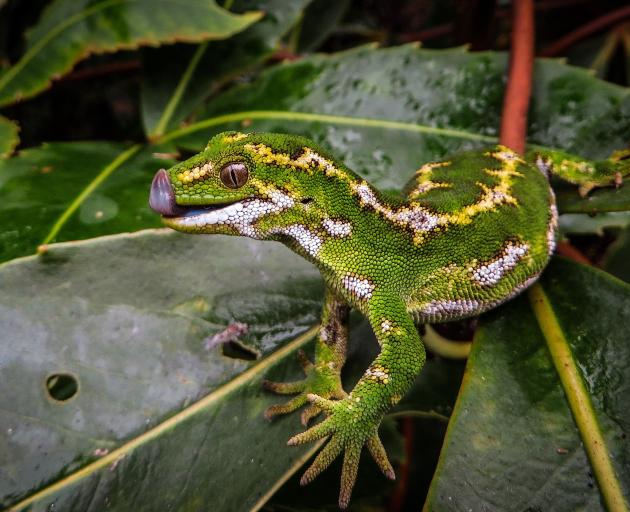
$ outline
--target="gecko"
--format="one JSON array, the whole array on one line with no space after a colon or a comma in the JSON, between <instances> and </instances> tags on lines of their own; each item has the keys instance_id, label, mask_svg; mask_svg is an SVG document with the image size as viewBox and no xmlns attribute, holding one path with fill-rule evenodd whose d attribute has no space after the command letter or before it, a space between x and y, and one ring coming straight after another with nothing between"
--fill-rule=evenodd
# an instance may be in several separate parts
<instances>
[{"instance_id":1,"label":"gecko","mask_svg":"<svg viewBox=\"0 0 630 512\"><path fill-rule=\"evenodd\" d=\"M384 194L344 165L341 160L305 137L287 134L224 132L213 137L202 152L155 175L150 190L149 206L162 216L164 225L185 233L234 235L281 242L317 266L325 283L325 296L313 362L301 351L298 356L306 378L286 383L263 381L264 388L281 395L296 395L285 404L271 406L264 414L268 418L302 408L301 421L304 426L323 412L324 420L289 439L288 445L298 445L326 438L326 443L301 478L301 484L308 484L343 453L339 508L347 508L358 471L360 454L364 446L387 478L396 478L377 430L386 412L404 397L425 363L425 350L416 324L451 321L481 314L522 292L538 278L555 250L558 228L558 213L549 174L579 186L582 196L595 187L619 185L630 172L628 151L615 153L610 159L593 162L560 151L540 149L522 156L503 146L467 151L443 160L427 163L417 168L400 197ZM351 391L344 390L340 376L346 357L348 338L348 314L353 307L367 318L380 346L380 352Z\"/></svg>"}]
</instances>

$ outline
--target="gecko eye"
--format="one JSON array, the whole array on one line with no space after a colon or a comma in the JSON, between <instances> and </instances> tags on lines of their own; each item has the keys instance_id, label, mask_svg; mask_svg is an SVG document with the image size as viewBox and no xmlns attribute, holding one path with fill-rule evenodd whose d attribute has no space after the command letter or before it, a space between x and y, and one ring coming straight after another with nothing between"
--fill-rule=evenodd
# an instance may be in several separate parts
<instances>
[{"instance_id":1,"label":"gecko eye","mask_svg":"<svg viewBox=\"0 0 630 512\"><path fill-rule=\"evenodd\" d=\"M224 165L220 172L220 178L223 184L229 188L235 189L240 188L246 183L249 175L247 167L244 162L234 162Z\"/></svg>"}]
</instances>

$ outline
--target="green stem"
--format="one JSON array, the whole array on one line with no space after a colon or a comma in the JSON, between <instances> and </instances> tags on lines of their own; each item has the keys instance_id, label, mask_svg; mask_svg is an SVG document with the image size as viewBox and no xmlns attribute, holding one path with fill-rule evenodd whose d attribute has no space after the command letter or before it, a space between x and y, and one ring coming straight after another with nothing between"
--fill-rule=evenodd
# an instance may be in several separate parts
<instances>
[{"instance_id":1,"label":"green stem","mask_svg":"<svg viewBox=\"0 0 630 512\"><path fill-rule=\"evenodd\" d=\"M165 132L172 118L174 113L182 98L201 59L208 47L208 42L204 42L198 46L194 54L176 87L159 120L154 130L150 135L150 138L154 138L161 137Z\"/></svg>"}]
</instances>

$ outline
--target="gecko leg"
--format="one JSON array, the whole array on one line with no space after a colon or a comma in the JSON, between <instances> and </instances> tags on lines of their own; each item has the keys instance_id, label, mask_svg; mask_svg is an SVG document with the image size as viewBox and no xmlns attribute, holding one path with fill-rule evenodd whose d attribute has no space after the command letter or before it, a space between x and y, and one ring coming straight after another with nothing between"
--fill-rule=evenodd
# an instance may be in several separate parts
<instances>
[{"instance_id":1,"label":"gecko leg","mask_svg":"<svg viewBox=\"0 0 630 512\"><path fill-rule=\"evenodd\" d=\"M356 477L361 451L364 444L386 477L394 480L394 472L378 435L378 428L385 413L406 393L424 364L425 351L413 321L401 299L393 295L371 297L368 306L368 318L381 346L381 352L364 374L350 394L341 400L334 401L312 394L307 397L309 401L327 412L327 418L306 431L291 438L287 444L296 445L328 437L328 442L302 477L301 484L307 484L331 464L334 459L343 452L344 456L339 503L341 509L347 508Z\"/></svg>"},{"instance_id":2,"label":"gecko leg","mask_svg":"<svg viewBox=\"0 0 630 512\"><path fill-rule=\"evenodd\" d=\"M630 148L615 152L606 160L590 161L575 155L555 150L538 150L528 151L527 157L536 164L542 172L554 174L563 180L578 186L579 194L584 197L592 190L599 187L614 186L618 187L622 185L625 178L630 177Z\"/></svg>"},{"instance_id":3,"label":"gecko leg","mask_svg":"<svg viewBox=\"0 0 630 512\"><path fill-rule=\"evenodd\" d=\"M265 415L268 419L280 414L288 414L308 403L301 415L301 422L305 427L312 418L320 414L322 408L316 404L308 402L308 394L314 394L324 398L342 399L347 395L343 389L340 378L340 373L346 358L348 334L348 322L349 306L335 295L331 290L327 289L324 303L321 326L316 344L314 363L309 360L302 350L298 352L298 358L306 377L301 381L285 383L273 382L267 380L263 381L264 388L279 394L297 394L294 398L282 405L275 405L270 407L265 411Z\"/></svg>"}]
</instances>

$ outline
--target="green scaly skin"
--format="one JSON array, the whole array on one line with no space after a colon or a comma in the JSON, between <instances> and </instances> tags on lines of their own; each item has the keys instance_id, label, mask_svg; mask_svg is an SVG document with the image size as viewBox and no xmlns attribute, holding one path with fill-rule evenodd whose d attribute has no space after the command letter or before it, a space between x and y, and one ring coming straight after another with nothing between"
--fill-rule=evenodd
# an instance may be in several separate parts
<instances>
[{"instance_id":1,"label":"green scaly skin","mask_svg":"<svg viewBox=\"0 0 630 512\"><path fill-rule=\"evenodd\" d=\"M582 193L595 186L617 184L630 170L627 161L618 156L599 163L584 162L571 155L550 151L528 155L532 164L503 146L463 153L445 161L426 164L419 168L406 188L406 200L390 200L310 140L293 135L225 133L213 137L204 151L166 171L178 208L163 219L166 226L188 233L217 233L280 241L319 267L327 287L321 330L317 341L315 364L300 355L306 378L294 383L264 383L266 388L278 393L298 395L284 405L272 406L266 413L267 417L290 412L308 403L301 417L304 425L323 410L326 419L289 440L290 446L328 437L328 441L301 480L308 483L344 452L339 505L347 507L358 469L360 452L365 445L384 474L393 479L395 475L378 435L378 427L385 413L402 398L425 363L425 351L414 322L439 322L477 315L513 297L537 279L554 250L557 228L557 212L546 174L558 170L560 176L582 186ZM350 306L367 316L382 350L349 394L343 390L339 374L345 361L348 334L347 317Z\"/></svg>"}]
</instances>

